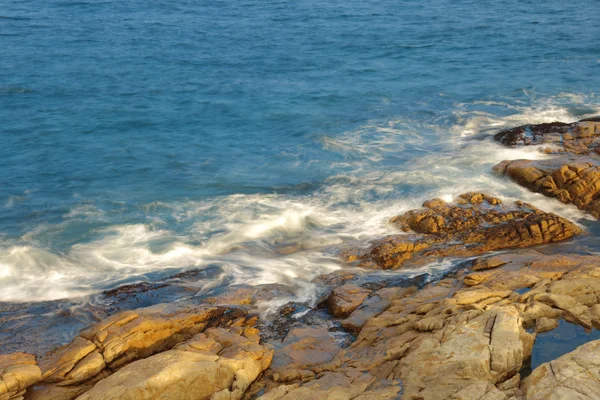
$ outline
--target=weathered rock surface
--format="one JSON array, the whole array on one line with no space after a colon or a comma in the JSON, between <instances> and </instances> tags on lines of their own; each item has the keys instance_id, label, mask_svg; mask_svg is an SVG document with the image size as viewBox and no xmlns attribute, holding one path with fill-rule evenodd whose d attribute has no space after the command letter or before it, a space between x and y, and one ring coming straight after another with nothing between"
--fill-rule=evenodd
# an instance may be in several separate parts
<instances>
[{"instance_id":1,"label":"weathered rock surface","mask_svg":"<svg viewBox=\"0 0 600 400\"><path fill-rule=\"evenodd\" d=\"M33 356L18 354L0 357L0 382L9 388L0 399L54 400L139 399L350 399L467 400L486 399L511 400L567 398L592 399L599 381L600 345L588 345L539 367L526 379L520 379L538 334L554 329L561 319L588 329L600 329L600 258L596 255L545 255L532 250L519 250L468 261L472 268L420 287L374 287L369 282L362 285L340 272L318 279L333 285L333 290L327 301L343 309L343 317L334 319L337 329L324 325L321 320L306 318L300 326L291 326L282 338L261 345L259 331L252 326L256 319L237 309L207 305L163 305L118 314L84 331L70 343L39 359L37 368ZM339 342L339 324L356 335L353 343ZM327 315L328 308L311 311ZM497 206L486 201L486 208ZM438 203L436 209L448 207Z\"/></svg>"},{"instance_id":2,"label":"weathered rock surface","mask_svg":"<svg viewBox=\"0 0 600 400\"><path fill-rule=\"evenodd\" d=\"M466 193L458 197L456 204L446 204L439 200L427 202L423 205L433 207L410 211L402 215L392 218L391 222L410 234L388 236L375 242L366 252L342 255L349 262L358 262L361 267L370 268L395 269L407 264L416 265L446 257L464 257L478 255L488 251L510 248L518 248L564 240L580 233L580 229L568 220L551 213L546 213L524 202L516 202L511 205L502 205L499 199L480 193Z\"/></svg>"},{"instance_id":3,"label":"weathered rock surface","mask_svg":"<svg viewBox=\"0 0 600 400\"><path fill-rule=\"evenodd\" d=\"M244 381L259 373L270 363L270 352L257 344L259 339L257 329L249 327L243 311L224 307L189 304L161 304L151 307L118 313L82 332L70 343L55 350L40 358L38 364L41 371L41 382L27 392L26 399L51 399L62 400L73 399L80 395L89 396L83 398L126 398L147 399L173 395L172 390L161 386L161 382L169 381L166 377L182 373L176 368L171 370L167 364L182 365L190 363L190 367L201 368L194 360L200 362L201 357L196 354L168 353L178 344L180 353L184 342L189 341L186 346L193 347L194 343L200 348L209 342L215 345L208 350L220 349L220 357L212 358L206 370L219 375L218 381L237 368L247 369L244 376L235 378L238 383L235 389L232 385L228 398L240 398L249 382ZM86 394L95 385L106 387L108 378L119 387L112 390L102 390L102 397L98 391ZM141 369L136 360L148 361L156 354L154 369L147 366ZM183 379L177 386L179 391L193 390L185 386L192 383ZM223 331L206 329L214 326L231 327L230 335ZM120 373L122 367L137 371L133 376ZM233 359L240 360L238 364L229 361L223 354L230 351ZM257 372L254 363L257 359L263 368ZM213 387L220 391L225 389L217 385ZM246 358L242 357L243 351L249 352ZM197 336L205 331L205 336ZM139 393L136 397L130 393ZM131 381L123 377L129 376Z\"/></svg>"},{"instance_id":4,"label":"weathered rock surface","mask_svg":"<svg viewBox=\"0 0 600 400\"><path fill-rule=\"evenodd\" d=\"M354 311L357 307L361 305L362 303L371 292L368 290L351 284L347 284L334 289L328 300L328 309L333 316L339 318L344 318Z\"/></svg>"},{"instance_id":5,"label":"weathered rock surface","mask_svg":"<svg viewBox=\"0 0 600 400\"><path fill-rule=\"evenodd\" d=\"M531 375L525 379L521 387L523 395L522 400L545 400L576 399L587 400L598 399L600 395L600 341L593 341L579 347L574 351L562 356L555 360L541 365L533 371Z\"/></svg>"},{"instance_id":6,"label":"weathered rock surface","mask_svg":"<svg viewBox=\"0 0 600 400\"><path fill-rule=\"evenodd\" d=\"M531 190L557 199L566 204L573 204L582 210L587 211L595 217L600 219L600 149L600 116L569 124L557 123L524 126L501 132L495 135L496 140L506 145L515 147L525 145L543 144L552 145L544 152L559 154L553 158L541 160L506 160L495 166L494 171L499 174L505 175L521 185Z\"/></svg>"},{"instance_id":7,"label":"weathered rock surface","mask_svg":"<svg viewBox=\"0 0 600 400\"><path fill-rule=\"evenodd\" d=\"M93 388L77 398L79 400L103 400L180 399L185 400L226 399L231 400L240 399L248 387L269 364L273 351L259 344L258 330L250 327L243 328L239 327L233 329L211 328L172 349L132 363L97 383Z\"/></svg>"},{"instance_id":8,"label":"weathered rock surface","mask_svg":"<svg viewBox=\"0 0 600 400\"><path fill-rule=\"evenodd\" d=\"M596 256L568 255L544 255L532 250L523 250L475 260L474 270L426 286L420 290L405 288L386 288L370 293L346 319L350 321L355 313L364 314L371 307L375 308L363 325L355 328L358 333L356 342L332 355L331 348L323 351L322 360L304 363L298 370L287 371L284 380L270 370L250 388L248 399L262 393L261 400L282 399L409 399L413 400L462 399L528 399L531 383L522 383L520 373L531 353L537 333L554 329L561 318L588 328L600 327L600 259ZM369 301L375 294L385 290L386 303L383 307L379 301ZM312 349L319 350L315 340ZM290 354L288 348L281 353Z\"/></svg>"},{"instance_id":9,"label":"weathered rock surface","mask_svg":"<svg viewBox=\"0 0 600 400\"><path fill-rule=\"evenodd\" d=\"M513 147L531 145L551 145L559 149L557 151L567 152L577 154L600 154L600 144L598 140L600 137L600 117L596 117L583 120L573 123L567 123L557 122L532 125L527 125L499 132L494 137L495 140L505 145Z\"/></svg>"},{"instance_id":10,"label":"weathered rock surface","mask_svg":"<svg viewBox=\"0 0 600 400\"><path fill-rule=\"evenodd\" d=\"M30 386L38 382L41 378L41 372L33 355L22 353L12 353L14 354L0 355L0 400L22 399L26 389Z\"/></svg>"},{"instance_id":11,"label":"weathered rock surface","mask_svg":"<svg viewBox=\"0 0 600 400\"><path fill-rule=\"evenodd\" d=\"M582 210L587 211L595 217L600 219L600 159L567 157L561 157L548 160L524 160L504 161L493 168L495 172L506 176L523 186L531 190L557 199L566 204L573 204Z\"/></svg>"}]
</instances>

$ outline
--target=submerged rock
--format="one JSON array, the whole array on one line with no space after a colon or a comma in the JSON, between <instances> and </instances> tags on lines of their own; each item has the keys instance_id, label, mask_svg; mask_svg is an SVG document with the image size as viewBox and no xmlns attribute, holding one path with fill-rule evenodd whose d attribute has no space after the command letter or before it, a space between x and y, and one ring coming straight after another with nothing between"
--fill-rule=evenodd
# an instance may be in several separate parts
<instances>
[{"instance_id":1,"label":"submerged rock","mask_svg":"<svg viewBox=\"0 0 600 400\"><path fill-rule=\"evenodd\" d=\"M458 197L456 204L443 204L436 200L434 207L413 210L394 218L390 221L409 234L388 236L375 242L367 251L360 254L345 254L344 258L350 262L358 261L361 267L371 268L396 269L406 264L417 265L447 257L464 257L478 255L488 251L510 248L516 248L561 241L580 233L580 229L570 221L551 213L544 212L527 203L517 202L511 205L503 205L499 199L482 193L466 193Z\"/></svg>"}]
</instances>

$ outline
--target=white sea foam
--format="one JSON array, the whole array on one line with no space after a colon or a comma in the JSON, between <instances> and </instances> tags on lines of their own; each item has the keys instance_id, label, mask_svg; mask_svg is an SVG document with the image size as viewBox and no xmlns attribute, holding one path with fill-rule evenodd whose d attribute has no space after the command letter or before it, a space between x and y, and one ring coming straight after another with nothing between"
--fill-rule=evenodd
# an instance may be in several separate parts
<instances>
[{"instance_id":1,"label":"white sea foam","mask_svg":"<svg viewBox=\"0 0 600 400\"><path fill-rule=\"evenodd\" d=\"M309 282L316 276L342 267L331 250L345 243L364 244L371 238L395 232L388 222L391 217L409 209L417 207L427 198L440 197L448 200L465 191L485 191L509 201L520 199L578 222L590 217L573 207L531 192L508 180L493 175L490 167L505 159L541 159L548 156L535 147L509 149L477 136L528 123L577 120L587 115L573 115L573 107L589 110L589 114L600 114L594 99L585 96L563 94L526 105L517 103L505 104L499 101L476 105L502 107L507 113L503 116L468 109L473 105L458 105L452 116L455 124L449 126L400 119L369 123L353 131L334 137L320 137L319 142L328 150L343 155L344 161L337 164L344 172L333 174L311 195L240 194L206 200L170 203L152 202L140 208L149 216L146 223L115 225L95 230L84 240L59 252L40 237L69 228L69 224L81 221L101 221L106 225L108 218L102 210L88 203L77 206L63 216L64 224L40 226L18 239L0 238L0 301L48 300L86 295L142 276L152 271L195 268L216 264L223 270L220 277L210 282L198 281L197 289L200 294L227 282L250 284L281 283L293 287L296 301L315 301L315 285ZM429 271L433 273L449 268L452 262L446 261L411 271L381 273L414 275ZM291 298L281 298L262 305L263 310L268 310ZM182 228L173 228L160 217L165 212ZM410 159L409 153L423 150L422 156ZM404 158L396 164L390 160L400 155Z\"/></svg>"}]
</instances>

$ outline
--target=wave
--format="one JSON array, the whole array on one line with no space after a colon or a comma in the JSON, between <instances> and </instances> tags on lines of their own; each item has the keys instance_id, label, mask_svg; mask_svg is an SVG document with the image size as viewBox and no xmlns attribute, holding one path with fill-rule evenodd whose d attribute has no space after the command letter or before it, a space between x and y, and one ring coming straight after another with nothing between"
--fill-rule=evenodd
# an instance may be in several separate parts
<instances>
[{"instance_id":1,"label":"wave","mask_svg":"<svg viewBox=\"0 0 600 400\"><path fill-rule=\"evenodd\" d=\"M18 238L0 237L0 301L16 302L50 300L85 296L123 284L148 279L149 275L217 265L223 270L219 282L203 283L196 288L200 294L217 285L241 283L248 284L282 283L293 287L296 301L314 301L318 287L310 282L314 277L343 267L336 257L336 248L347 245L365 245L369 239L396 232L387 222L393 216L420 205L426 199L438 197L448 200L463 192L475 190L489 192L508 201L520 199L578 222L591 218L575 208L527 190L508 180L493 176L491 166L505 159L549 157L535 147L507 149L490 140L490 135L501 129L528 123L575 120L600 113L600 106L593 96L566 94L520 102L498 100L456 105L452 110L429 121L404 119L394 119L382 122L374 121L336 137L320 136L315 138L323 148L340 156L332 168L333 174L308 194L238 194L199 201L153 202L136 206L144 217L141 222L125 224L90 201L77 205L63 215L63 224L40 226ZM430 273L451 268L451 262L430 264L415 271L392 272L405 274ZM52 241L55 236L83 230L71 245L60 245ZM16 206L19 199L10 199L6 206ZM268 309L276 306L280 300L262 306Z\"/></svg>"}]
</instances>

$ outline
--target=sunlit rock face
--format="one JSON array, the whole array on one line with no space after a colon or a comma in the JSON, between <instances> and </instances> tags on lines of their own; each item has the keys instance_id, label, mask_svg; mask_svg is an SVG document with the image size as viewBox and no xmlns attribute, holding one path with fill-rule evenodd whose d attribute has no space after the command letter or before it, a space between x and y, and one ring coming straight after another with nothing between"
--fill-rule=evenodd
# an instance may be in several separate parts
<instances>
[{"instance_id":1,"label":"sunlit rock face","mask_svg":"<svg viewBox=\"0 0 600 400\"><path fill-rule=\"evenodd\" d=\"M529 204L521 202L505 205L499 199L486 194L471 192L460 195L454 204L447 204L442 200L436 199L425 202L423 209L413 210L395 217L390 221L409 234L391 235L375 241L367 251L355 250L350 249L343 253L343 258L349 262L356 262L359 266L369 268L396 269L406 265L415 266L449 257L468 257L490 251L508 248L519 248L565 240L579 234L581 229L571 222L554 214L542 211Z\"/></svg>"}]
</instances>

